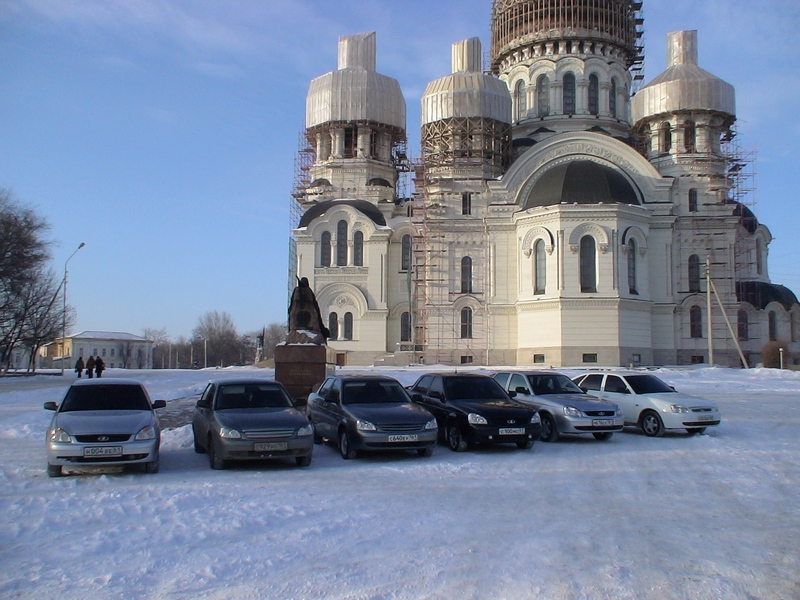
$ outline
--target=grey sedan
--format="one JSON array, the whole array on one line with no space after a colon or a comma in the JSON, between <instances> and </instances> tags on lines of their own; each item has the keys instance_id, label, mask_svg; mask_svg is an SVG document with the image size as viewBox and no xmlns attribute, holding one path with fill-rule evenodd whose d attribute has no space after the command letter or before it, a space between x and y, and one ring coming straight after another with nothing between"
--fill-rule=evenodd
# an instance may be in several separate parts
<instances>
[{"instance_id":1,"label":"grey sedan","mask_svg":"<svg viewBox=\"0 0 800 600\"><path fill-rule=\"evenodd\" d=\"M298 466L309 466L312 460L313 446L313 428L306 417L296 409L289 395L281 384L275 381L260 379L229 379L209 383L196 405L192 423L195 451L199 453L208 452L211 469L225 469L232 460L260 460L276 458L294 458Z\"/></svg>"}]
</instances>

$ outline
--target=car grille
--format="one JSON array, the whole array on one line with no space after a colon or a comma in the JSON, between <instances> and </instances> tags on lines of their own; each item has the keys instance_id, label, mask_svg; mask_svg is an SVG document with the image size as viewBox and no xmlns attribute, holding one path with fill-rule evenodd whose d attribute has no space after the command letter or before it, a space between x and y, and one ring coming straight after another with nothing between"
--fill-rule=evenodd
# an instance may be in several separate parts
<instances>
[{"instance_id":1,"label":"car grille","mask_svg":"<svg viewBox=\"0 0 800 600\"><path fill-rule=\"evenodd\" d=\"M417 424L384 424L378 426L381 431L388 432L405 432L420 431L423 429L423 425Z\"/></svg>"},{"instance_id":2,"label":"car grille","mask_svg":"<svg viewBox=\"0 0 800 600\"><path fill-rule=\"evenodd\" d=\"M534 413L532 411L530 416L526 418L511 418L487 419L490 425L501 427L521 427L530 424L530 420Z\"/></svg>"},{"instance_id":3,"label":"car grille","mask_svg":"<svg viewBox=\"0 0 800 600\"><path fill-rule=\"evenodd\" d=\"M132 435L129 434L93 434L89 435L76 435L75 437L78 442L83 443L100 443L121 442L128 441Z\"/></svg>"},{"instance_id":4,"label":"car grille","mask_svg":"<svg viewBox=\"0 0 800 600\"><path fill-rule=\"evenodd\" d=\"M696 407L690 409L691 411L696 413L707 412L712 412L712 409L707 407Z\"/></svg>"},{"instance_id":5,"label":"car grille","mask_svg":"<svg viewBox=\"0 0 800 600\"><path fill-rule=\"evenodd\" d=\"M278 439L292 438L295 434L295 429L268 429L266 430L245 430L244 432L248 439L255 440Z\"/></svg>"},{"instance_id":6,"label":"car grille","mask_svg":"<svg viewBox=\"0 0 800 600\"><path fill-rule=\"evenodd\" d=\"M615 415L615 412L612 410L597 410L593 411L584 411L587 416L594 417L611 417Z\"/></svg>"}]
</instances>

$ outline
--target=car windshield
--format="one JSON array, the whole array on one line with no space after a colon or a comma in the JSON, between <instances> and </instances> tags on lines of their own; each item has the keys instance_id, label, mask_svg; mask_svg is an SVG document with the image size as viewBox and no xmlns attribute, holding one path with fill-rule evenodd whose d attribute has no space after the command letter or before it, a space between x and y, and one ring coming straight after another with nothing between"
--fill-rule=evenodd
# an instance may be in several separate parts
<instances>
[{"instance_id":1,"label":"car windshield","mask_svg":"<svg viewBox=\"0 0 800 600\"><path fill-rule=\"evenodd\" d=\"M528 375L529 382L535 395L562 394L583 394L584 392L572 381L566 376L559 374L547 374L543 375Z\"/></svg>"},{"instance_id":2,"label":"car windshield","mask_svg":"<svg viewBox=\"0 0 800 600\"><path fill-rule=\"evenodd\" d=\"M508 397L502 388L494 379L479 377L450 377L445 380L445 386L446 398L449 400L485 400L508 399Z\"/></svg>"},{"instance_id":3,"label":"car windshield","mask_svg":"<svg viewBox=\"0 0 800 600\"><path fill-rule=\"evenodd\" d=\"M220 386L215 406L216 410L262 408L285 408L292 407L293 403L281 386L276 384L227 384Z\"/></svg>"},{"instance_id":4,"label":"car windshield","mask_svg":"<svg viewBox=\"0 0 800 600\"><path fill-rule=\"evenodd\" d=\"M674 393L675 390L658 378L652 375L646 375L631 375L626 377L630 386L636 394L665 393Z\"/></svg>"},{"instance_id":5,"label":"car windshield","mask_svg":"<svg viewBox=\"0 0 800 600\"><path fill-rule=\"evenodd\" d=\"M389 403L400 403L409 402L409 399L403 387L397 381L379 380L374 381L348 381L344 383L343 389L342 404Z\"/></svg>"},{"instance_id":6,"label":"car windshield","mask_svg":"<svg viewBox=\"0 0 800 600\"><path fill-rule=\"evenodd\" d=\"M143 389L138 385L94 385L92 386L74 386L70 388L60 408L60 412L87 411L114 410L151 410L151 406Z\"/></svg>"}]
</instances>

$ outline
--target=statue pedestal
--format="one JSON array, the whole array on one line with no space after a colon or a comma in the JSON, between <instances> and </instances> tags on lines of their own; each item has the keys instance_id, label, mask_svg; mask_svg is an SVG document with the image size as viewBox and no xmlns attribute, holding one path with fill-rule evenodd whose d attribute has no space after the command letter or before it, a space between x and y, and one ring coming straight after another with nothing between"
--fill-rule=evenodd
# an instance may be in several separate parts
<instances>
[{"instance_id":1,"label":"statue pedestal","mask_svg":"<svg viewBox=\"0 0 800 600\"><path fill-rule=\"evenodd\" d=\"M319 385L327 376L335 371L335 354L332 349L325 345L303 344L282 344L275 347L275 379L282 384L300 407L307 405L307 398L313 388Z\"/></svg>"}]
</instances>

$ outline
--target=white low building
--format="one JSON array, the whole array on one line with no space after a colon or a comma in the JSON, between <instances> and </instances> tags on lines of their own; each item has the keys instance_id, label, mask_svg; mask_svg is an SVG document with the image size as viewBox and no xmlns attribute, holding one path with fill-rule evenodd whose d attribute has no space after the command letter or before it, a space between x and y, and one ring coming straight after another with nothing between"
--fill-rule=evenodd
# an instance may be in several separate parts
<instances>
[{"instance_id":1,"label":"white low building","mask_svg":"<svg viewBox=\"0 0 800 600\"><path fill-rule=\"evenodd\" d=\"M91 356L102 358L107 368L140 369L152 369L154 341L134 334L122 332L84 331L66 337L65 354L65 369L73 369L79 357L83 357L84 362ZM61 367L61 354L62 342L60 338L42 349L42 358L40 366L46 368Z\"/></svg>"}]
</instances>

